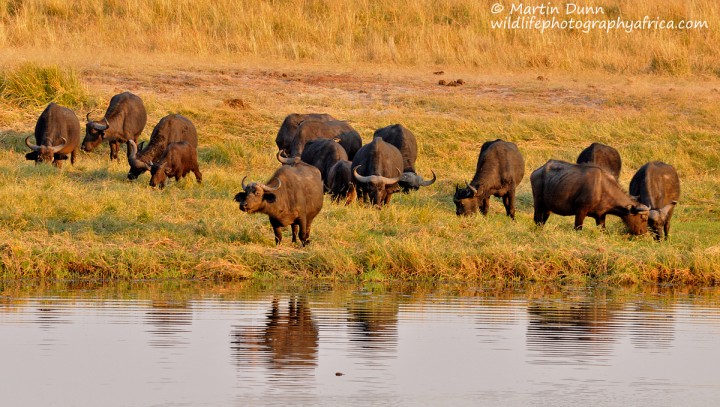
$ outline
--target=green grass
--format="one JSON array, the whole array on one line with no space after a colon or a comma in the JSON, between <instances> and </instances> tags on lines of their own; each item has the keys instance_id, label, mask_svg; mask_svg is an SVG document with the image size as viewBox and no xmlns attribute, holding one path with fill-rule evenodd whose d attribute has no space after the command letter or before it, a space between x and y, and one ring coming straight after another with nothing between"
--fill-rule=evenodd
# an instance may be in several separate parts
<instances>
[{"instance_id":1,"label":"green grass","mask_svg":"<svg viewBox=\"0 0 720 407\"><path fill-rule=\"evenodd\" d=\"M55 102L70 107L80 107L87 106L89 101L88 93L86 88L76 71L72 69L62 69L56 65L46 66L41 66L35 63L27 63L13 69L8 69L0 74L0 98L9 104L24 108L44 106L51 102Z\"/></svg>"},{"instance_id":2,"label":"green grass","mask_svg":"<svg viewBox=\"0 0 720 407\"><path fill-rule=\"evenodd\" d=\"M212 280L312 279L366 281L412 280L417 281L530 282L574 284L659 282L705 284L720 283L719 130L720 105L702 82L640 77L628 86L626 79L615 77L585 77L547 83L530 78L498 78L468 77L468 86L447 90L428 83L424 72L389 72L383 96L354 91L352 80L368 84L359 88L373 89L377 77L362 73L330 89L306 79L325 74L310 67L296 68L297 81L278 79L268 85L263 72L246 68L237 83L210 90L190 84L168 95L153 91L176 75L175 71L126 72L128 83L150 81L143 94L150 118L143 137L146 141L153 125L167 113L181 111L193 120L200 134L199 159L204 182L198 186L192 175L159 191L149 187L147 173L134 182L127 181L127 162L108 163L106 143L92 154L82 153L76 166L65 165L62 170L25 161L24 138L30 134L41 108L0 101L0 279L125 279L170 278ZM266 181L279 164L274 160L274 137L285 114L295 111L323 111L351 121L367 143L374 129L400 121L417 135L419 147L418 171L428 177L431 167L439 175L437 184L410 195L396 194L390 206L378 211L362 205L340 206L326 199L322 213L314 220L309 247L293 245L287 232L283 244L277 248L266 216L241 213L232 199L246 173L250 180ZM624 159L621 183L626 186L635 169L656 158L676 166L681 176L682 196L676 210L669 241L657 243L649 237L629 238L618 218L609 217L607 231L602 232L588 219L584 231L574 232L572 218L553 215L542 230L533 224L529 173L550 158L571 160L594 140L616 145ZM518 189L518 214L515 223L506 217L499 200L493 199L489 216L455 217L452 195L456 184L472 177L481 143L500 137L517 143L526 160L526 175ZM89 82L89 93L106 102L113 93L98 82ZM248 107L237 111L222 103L228 96L241 97ZM213 72L189 69L198 78L216 78Z\"/></svg>"}]
</instances>

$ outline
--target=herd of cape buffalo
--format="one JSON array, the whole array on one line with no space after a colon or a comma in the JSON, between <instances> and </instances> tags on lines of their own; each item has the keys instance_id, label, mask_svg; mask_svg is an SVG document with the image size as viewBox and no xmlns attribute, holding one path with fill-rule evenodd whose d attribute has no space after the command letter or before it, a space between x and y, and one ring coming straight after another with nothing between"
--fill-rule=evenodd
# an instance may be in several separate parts
<instances>
[{"instance_id":1,"label":"herd of cape buffalo","mask_svg":"<svg viewBox=\"0 0 720 407\"><path fill-rule=\"evenodd\" d=\"M415 135L399 123L376 130L370 143L363 145L359 133L346 122L325 114L289 114L283 122L275 139L279 150L276 157L282 164L266 183L241 181L243 190L234 197L243 212L268 214L278 245L282 239L282 229L291 225L293 242L308 243L312 221L323 207L323 194L328 193L333 201L353 202L356 198L380 208L398 191L408 192L433 184L437 179L433 170L431 180L420 176L415 167L418 151ZM603 228L608 214L620 217L632 234L639 235L651 231L657 240L668 237L671 216L680 194L679 178L673 166L658 161L648 162L637 171L630 182L629 193L624 191L618 181L621 168L621 157L616 149L600 143L593 143L580 153L576 164L551 159L530 174L534 206L534 221L539 225L545 224L550 213L566 216L575 215L575 229L581 229L585 218L590 216ZM95 121L87 115L85 139L80 144L80 122L72 110L51 102L40 116L35 127L35 145L25 138L25 143L32 151L25 156L29 161L52 163L59 168L68 157L74 165L79 147L88 153L106 139L110 146L110 159L118 159L119 144L127 143L128 178L133 180L147 170L151 173L150 185L162 188L168 178L180 179L192 171L199 183L202 179L197 157L198 136L193 123L183 115L173 114L163 117L154 128L148 143L137 143L148 119L142 99L128 91L112 97L103 119ZM501 198L508 216L514 219L516 189L524 175L526 164L515 143L499 140L484 142L481 148L474 177L464 188L457 186L453 197L457 215L487 214L491 195Z\"/></svg>"}]
</instances>

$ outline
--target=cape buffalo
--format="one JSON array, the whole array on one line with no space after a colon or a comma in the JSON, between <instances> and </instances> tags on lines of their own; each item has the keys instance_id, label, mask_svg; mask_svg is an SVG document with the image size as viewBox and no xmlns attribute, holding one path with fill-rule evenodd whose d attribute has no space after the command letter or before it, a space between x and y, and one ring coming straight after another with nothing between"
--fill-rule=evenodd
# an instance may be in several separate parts
<instances>
[{"instance_id":1,"label":"cape buffalo","mask_svg":"<svg viewBox=\"0 0 720 407\"><path fill-rule=\"evenodd\" d=\"M380 208L384 204L388 204L393 193L399 190L398 183L402 173L401 169L403 162L401 153L396 147L386 142L381 137L376 137L372 142L362 147L358 152L352 162L353 173L359 195L365 200L369 197L370 203Z\"/></svg>"},{"instance_id":2,"label":"cape buffalo","mask_svg":"<svg viewBox=\"0 0 720 407\"><path fill-rule=\"evenodd\" d=\"M125 143L130 140L137 141L147 122L147 114L142 100L137 96L129 92L125 92L112 97L103 119L96 121L90 120L90 113L87 114L86 134L82 144L82 150L89 152L99 145L104 139L108 140L110 147L110 159L118 159L118 151L121 143Z\"/></svg>"},{"instance_id":3,"label":"cape buffalo","mask_svg":"<svg viewBox=\"0 0 720 407\"><path fill-rule=\"evenodd\" d=\"M245 176L242 181L243 191L239 192L234 198L239 204L240 210L249 213L263 213L268 215L274 232L276 245L282 242L282 229L290 225L292 230L292 241L296 243L299 229L299 238L303 246L309 243L309 236L312 221L321 210L323 203L323 186L319 170L312 166L301 162L293 165L283 165L273 174L268 183L274 186L256 182L245 185Z\"/></svg>"},{"instance_id":4,"label":"cape buffalo","mask_svg":"<svg viewBox=\"0 0 720 407\"><path fill-rule=\"evenodd\" d=\"M37 163L45 162L51 163L58 168L62 168L62 161L67 159L70 153L71 164L74 164L78 151L80 136L80 123L75 113L71 110L51 102L43 111L37 121L34 132L36 144L29 143L30 135L25 139L25 143L33 151L26 154L26 160L33 160Z\"/></svg>"},{"instance_id":5,"label":"cape buffalo","mask_svg":"<svg viewBox=\"0 0 720 407\"><path fill-rule=\"evenodd\" d=\"M335 139L346 151L348 157L351 161L362 145L362 141L359 133L346 122L342 121L329 121L325 122L313 121L305 121L300 124L296 135L291 144L290 151L290 156L301 156L306 143L312 140L321 139Z\"/></svg>"},{"instance_id":6,"label":"cape buffalo","mask_svg":"<svg viewBox=\"0 0 720 407\"><path fill-rule=\"evenodd\" d=\"M479 210L484 215L488 214L490 196L495 196L501 198L507 215L515 220L515 203L516 189L524 175L524 160L515 143L498 140L485 142L481 148L474 177L470 183L466 183L467 187L462 189L457 185L453 200L456 206L456 215L469 215L475 213Z\"/></svg>"},{"instance_id":7,"label":"cape buffalo","mask_svg":"<svg viewBox=\"0 0 720 407\"><path fill-rule=\"evenodd\" d=\"M338 143L332 140L326 139L318 139L307 143L301 156L301 160L306 163L314 166L320 170L322 179L327 187L328 174L331 167L337 162L341 160L348 160L347 154L344 148Z\"/></svg>"},{"instance_id":8,"label":"cape buffalo","mask_svg":"<svg viewBox=\"0 0 720 407\"><path fill-rule=\"evenodd\" d=\"M163 154L157 163L153 163L151 170L151 175L150 186L164 188L166 179L174 177L177 182L191 171L195 174L196 182L201 183L202 179L202 175L199 169L196 149L186 141L169 143Z\"/></svg>"},{"instance_id":9,"label":"cape buffalo","mask_svg":"<svg viewBox=\"0 0 720 407\"><path fill-rule=\"evenodd\" d=\"M158 161L165 151L169 143L183 141L188 142L193 148L197 149L198 144L197 133L195 127L191 121L182 115L176 114L173 114L163 117L154 128L148 145L138 151L138 147L133 139L128 141L128 161L130 168L128 175L129 180L133 180L146 171L151 170L152 164Z\"/></svg>"},{"instance_id":10,"label":"cape buffalo","mask_svg":"<svg viewBox=\"0 0 720 407\"><path fill-rule=\"evenodd\" d=\"M332 202L338 202L342 199L345 199L346 204L352 203L357 197L355 185L353 181L352 166L352 162L346 160L342 160L336 162L330 169L328 174L326 191L330 194Z\"/></svg>"},{"instance_id":11,"label":"cape buffalo","mask_svg":"<svg viewBox=\"0 0 720 407\"><path fill-rule=\"evenodd\" d=\"M531 173L531 183L534 201L534 220L539 225L543 225L547 220L551 212L564 216L575 215L575 229L581 230L586 215L594 218L599 226L604 227L606 214L619 216L628 228L631 234L638 235L646 233L649 208L631 197L628 193L624 192L613 176L598 166L590 164L574 164L555 160L551 160Z\"/></svg>"},{"instance_id":12,"label":"cape buffalo","mask_svg":"<svg viewBox=\"0 0 720 407\"><path fill-rule=\"evenodd\" d=\"M277 146L286 156L290 156L290 150L292 142L297 134L298 126L304 121L319 121L324 122L337 120L329 114L319 114L315 113L305 114L298 114L294 113L288 115L284 120L279 130L275 141Z\"/></svg>"},{"instance_id":13,"label":"cape buffalo","mask_svg":"<svg viewBox=\"0 0 720 407\"><path fill-rule=\"evenodd\" d=\"M674 167L662 162L654 161L646 164L639 169L630 181L630 194L638 197L639 202L650 207L648 219L648 226L657 241L661 236L661 228L664 233L664 239L668 238L670 223L675 206L680 196L680 183L678 175Z\"/></svg>"},{"instance_id":14,"label":"cape buffalo","mask_svg":"<svg viewBox=\"0 0 720 407\"><path fill-rule=\"evenodd\" d=\"M428 186L432 184L436 181L435 173L431 170L433 176L432 180L425 180L417 174L415 167L415 163L417 159L418 151L416 138L412 132L400 124L395 124L376 130L373 137L381 137L384 141L393 145L400 151L403 159L403 173L399 182L401 189L406 193L412 190L417 190L422 186Z\"/></svg>"},{"instance_id":15,"label":"cape buffalo","mask_svg":"<svg viewBox=\"0 0 720 407\"><path fill-rule=\"evenodd\" d=\"M599 143L595 142L581 152L577 159L577 164L588 163L594 164L611 173L618 181L621 170L621 158L619 153L615 148Z\"/></svg>"}]
</instances>

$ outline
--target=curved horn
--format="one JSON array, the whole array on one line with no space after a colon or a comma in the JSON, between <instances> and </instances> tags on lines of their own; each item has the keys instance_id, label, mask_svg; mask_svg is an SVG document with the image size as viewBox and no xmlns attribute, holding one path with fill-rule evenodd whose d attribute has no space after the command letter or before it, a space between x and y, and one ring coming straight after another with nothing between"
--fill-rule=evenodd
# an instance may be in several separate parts
<instances>
[{"instance_id":1,"label":"curved horn","mask_svg":"<svg viewBox=\"0 0 720 407\"><path fill-rule=\"evenodd\" d=\"M382 182L386 185L397 183L402 177L402 171L398 168L396 168L398 172L398 177L394 178L390 178L382 176L378 176L381 182Z\"/></svg>"},{"instance_id":2,"label":"curved horn","mask_svg":"<svg viewBox=\"0 0 720 407\"><path fill-rule=\"evenodd\" d=\"M278 180L278 184L277 186L273 188L261 183L257 185L259 185L265 192L272 192L277 190L281 187L282 183L280 179L279 178L275 178Z\"/></svg>"},{"instance_id":3,"label":"curved horn","mask_svg":"<svg viewBox=\"0 0 720 407\"><path fill-rule=\"evenodd\" d=\"M25 140L25 144L32 150L36 152L40 149L39 148L37 145L33 144L32 145L29 141L30 136L28 136Z\"/></svg>"},{"instance_id":4,"label":"curved horn","mask_svg":"<svg viewBox=\"0 0 720 407\"><path fill-rule=\"evenodd\" d=\"M108 129L109 127L109 123L106 117L105 119L104 117L103 122L105 123L104 125L97 122L89 122L90 126L99 131L104 131Z\"/></svg>"},{"instance_id":5,"label":"curved horn","mask_svg":"<svg viewBox=\"0 0 720 407\"><path fill-rule=\"evenodd\" d=\"M64 138L62 138L63 143L60 145L54 146L51 148L53 153L57 153L62 150L65 146L67 142L68 141Z\"/></svg>"},{"instance_id":6,"label":"curved horn","mask_svg":"<svg viewBox=\"0 0 720 407\"><path fill-rule=\"evenodd\" d=\"M436 175L432 169L431 168L432 175L433 173L433 178L430 180L425 180L420 177L419 178L423 180L418 183L420 187L421 186L425 187L433 184L436 180Z\"/></svg>"},{"instance_id":7,"label":"curved horn","mask_svg":"<svg viewBox=\"0 0 720 407\"><path fill-rule=\"evenodd\" d=\"M245 190L247 186L245 183L245 181L247 177L247 176L248 175L244 176L241 182L242 189Z\"/></svg>"},{"instance_id":8,"label":"curved horn","mask_svg":"<svg viewBox=\"0 0 720 407\"><path fill-rule=\"evenodd\" d=\"M277 160L283 164L284 165L292 165L296 164L300 162L300 157L282 157L280 153L280 151L278 151L276 155Z\"/></svg>"},{"instance_id":9,"label":"curved horn","mask_svg":"<svg viewBox=\"0 0 720 407\"><path fill-rule=\"evenodd\" d=\"M128 160L129 164L133 167L143 167L147 170L151 170L151 165L145 162L140 160L136 157L138 150L137 145L134 140L128 140Z\"/></svg>"},{"instance_id":10,"label":"curved horn","mask_svg":"<svg viewBox=\"0 0 720 407\"><path fill-rule=\"evenodd\" d=\"M87 122L91 122L92 120L91 121L90 116L91 112L88 112L86 115L86 120Z\"/></svg>"},{"instance_id":11,"label":"curved horn","mask_svg":"<svg viewBox=\"0 0 720 407\"><path fill-rule=\"evenodd\" d=\"M128 156L129 160L135 160L138 149L137 145L134 140L129 140L128 143Z\"/></svg>"},{"instance_id":12,"label":"curved horn","mask_svg":"<svg viewBox=\"0 0 720 407\"><path fill-rule=\"evenodd\" d=\"M357 169L361 167L363 165L357 165L353 170L353 175L358 182L367 183L371 182L372 178L372 176L362 176L358 174Z\"/></svg>"},{"instance_id":13,"label":"curved horn","mask_svg":"<svg viewBox=\"0 0 720 407\"><path fill-rule=\"evenodd\" d=\"M476 195L478 194L478 190L472 186L466 181L467 188L468 188L472 191L474 195Z\"/></svg>"}]
</instances>

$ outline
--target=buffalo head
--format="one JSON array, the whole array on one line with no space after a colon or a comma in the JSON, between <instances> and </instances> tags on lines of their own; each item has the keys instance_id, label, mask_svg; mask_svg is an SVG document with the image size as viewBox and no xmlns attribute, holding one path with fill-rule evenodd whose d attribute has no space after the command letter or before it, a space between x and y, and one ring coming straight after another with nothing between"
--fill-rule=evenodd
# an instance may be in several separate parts
<instances>
[{"instance_id":1,"label":"buffalo head","mask_svg":"<svg viewBox=\"0 0 720 407\"><path fill-rule=\"evenodd\" d=\"M171 175L171 168L168 167L164 161L162 164L153 164L151 167L151 179L149 184L152 188L157 186L161 189L164 189L166 179Z\"/></svg>"},{"instance_id":2,"label":"buffalo head","mask_svg":"<svg viewBox=\"0 0 720 407\"><path fill-rule=\"evenodd\" d=\"M399 183L404 192L408 192L411 190L417 190L421 187L425 187L431 185L436 181L436 177L435 172L431 170L433 177L431 180L426 180L421 176L414 172L404 172L401 177Z\"/></svg>"},{"instance_id":3,"label":"buffalo head","mask_svg":"<svg viewBox=\"0 0 720 407\"><path fill-rule=\"evenodd\" d=\"M133 180L146 171L150 171L152 168L152 163L149 164L137 158L138 147L134 140L130 140L127 142L128 148L128 161L130 168L128 175L128 179ZM142 148L142 142L141 145Z\"/></svg>"},{"instance_id":4,"label":"buffalo head","mask_svg":"<svg viewBox=\"0 0 720 407\"><path fill-rule=\"evenodd\" d=\"M92 151L95 148L102 142L105 137L105 132L109 127L109 123L106 117L100 122L95 122L90 119L90 113L88 113L86 117L87 121L86 128L86 134L81 146L81 150L88 152Z\"/></svg>"},{"instance_id":5,"label":"buffalo head","mask_svg":"<svg viewBox=\"0 0 720 407\"><path fill-rule=\"evenodd\" d=\"M634 200L633 199L633 204L627 205L624 209L624 213L620 215L632 235L642 235L648 233L648 219L650 211L649 207Z\"/></svg>"},{"instance_id":6,"label":"buffalo head","mask_svg":"<svg viewBox=\"0 0 720 407\"><path fill-rule=\"evenodd\" d=\"M456 206L456 214L459 216L468 216L474 214L479 210L482 203L479 198L483 188L479 186L480 190L479 190L471 185L466 180L466 188L461 188L456 185L456 190L452 200Z\"/></svg>"},{"instance_id":7,"label":"buffalo head","mask_svg":"<svg viewBox=\"0 0 720 407\"><path fill-rule=\"evenodd\" d=\"M65 146L66 142L67 142L65 138L62 138L62 144L55 146L49 146L43 145L39 146L29 142L30 135L25 140L26 145L33 151L30 153L26 154L26 159L33 160L37 163L51 163L55 162L55 155L59 153Z\"/></svg>"},{"instance_id":8,"label":"buffalo head","mask_svg":"<svg viewBox=\"0 0 720 407\"><path fill-rule=\"evenodd\" d=\"M671 203L659 209L650 209L648 216L648 226L651 231L656 239L660 239L660 232L664 227L667 222L674 207L677 203L677 201L672 201Z\"/></svg>"},{"instance_id":9,"label":"buffalo head","mask_svg":"<svg viewBox=\"0 0 720 407\"><path fill-rule=\"evenodd\" d=\"M353 170L353 176L358 183L363 184L362 190L363 188L369 196L371 204L375 205L379 208L385 203L387 203L392 193L397 191L392 189L393 185L398 183L401 177L402 172L398 169L398 177L392 178L376 175L363 176L359 175L358 170L362 165L358 165Z\"/></svg>"},{"instance_id":10,"label":"buffalo head","mask_svg":"<svg viewBox=\"0 0 720 407\"><path fill-rule=\"evenodd\" d=\"M242 179L241 183L243 190L234 196L234 200L239 203L239 209L250 214L251 213L262 211L266 203L273 203L277 200L276 193L282 184L282 183L278 177L278 185L275 187L270 187L262 183L254 182L246 185L245 182L247 175Z\"/></svg>"}]
</instances>

